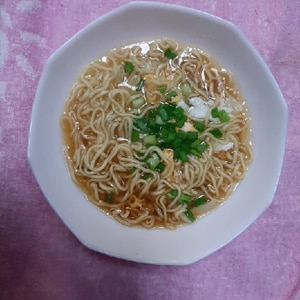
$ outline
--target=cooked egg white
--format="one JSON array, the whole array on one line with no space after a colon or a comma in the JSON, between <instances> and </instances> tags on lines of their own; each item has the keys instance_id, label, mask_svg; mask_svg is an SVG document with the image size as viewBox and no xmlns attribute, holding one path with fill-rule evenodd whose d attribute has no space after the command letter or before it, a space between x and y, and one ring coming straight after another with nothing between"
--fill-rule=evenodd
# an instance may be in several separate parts
<instances>
[{"instance_id":1,"label":"cooked egg white","mask_svg":"<svg viewBox=\"0 0 300 300\"><path fill-rule=\"evenodd\" d=\"M194 127L192 123L188 120L184 123L184 124L182 128L180 129L187 132L190 131L197 131Z\"/></svg>"},{"instance_id":2,"label":"cooked egg white","mask_svg":"<svg viewBox=\"0 0 300 300\"><path fill-rule=\"evenodd\" d=\"M232 149L234 144L231 142L229 142L225 144L219 143L215 143L214 148L214 152L227 151L231 149Z\"/></svg>"}]
</instances>

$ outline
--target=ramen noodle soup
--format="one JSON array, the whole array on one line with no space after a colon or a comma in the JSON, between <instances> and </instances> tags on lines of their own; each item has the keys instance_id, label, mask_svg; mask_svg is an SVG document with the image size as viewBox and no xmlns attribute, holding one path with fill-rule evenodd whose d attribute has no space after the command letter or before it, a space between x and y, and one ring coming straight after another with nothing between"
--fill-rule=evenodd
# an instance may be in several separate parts
<instances>
[{"instance_id":1,"label":"ramen noodle soup","mask_svg":"<svg viewBox=\"0 0 300 300\"><path fill-rule=\"evenodd\" d=\"M228 198L245 175L252 158L250 138L250 120L246 105L234 81L230 72L221 67L206 53L199 49L187 46L166 38L132 44L113 49L104 56L93 62L84 70L71 90L60 122L63 135L63 146L69 172L72 179L92 203L119 222L128 226L141 226L146 228L161 227L173 229L180 225L194 222L197 218L218 205Z\"/></svg>"}]
</instances>

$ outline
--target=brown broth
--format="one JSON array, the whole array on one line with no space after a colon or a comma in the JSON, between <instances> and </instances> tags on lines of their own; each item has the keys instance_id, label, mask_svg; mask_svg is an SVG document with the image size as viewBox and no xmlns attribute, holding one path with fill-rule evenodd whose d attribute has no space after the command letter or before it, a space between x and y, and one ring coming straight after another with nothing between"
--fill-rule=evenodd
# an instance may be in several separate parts
<instances>
[{"instance_id":1,"label":"brown broth","mask_svg":"<svg viewBox=\"0 0 300 300\"><path fill-rule=\"evenodd\" d=\"M229 79L227 71L221 68L214 62L212 64L219 76L218 78L212 81L213 93L220 94L225 92L229 95L233 97L242 103L241 96L235 83ZM76 146L72 137L71 136L72 127L67 121L63 120L61 122L61 127L63 139L63 143L65 146L65 155L68 162L69 169L74 167L72 162L72 158L74 155ZM82 190L88 199L98 206L94 193L88 185L89 178L79 175L74 169L75 181L80 190ZM226 180L224 180L224 186L219 187L219 196L220 202L212 201L201 207L193 210L196 216L203 215L213 208L220 204L226 195ZM155 193L157 186L153 185L146 196L144 194L143 204L140 208L140 213L146 210L155 215L155 205L153 201L153 193ZM80 100L78 99L71 101L76 104L72 107L68 104L65 111L72 109L76 116L78 107L77 107L76 103ZM130 203L134 199L131 197L121 205L121 209L131 209ZM113 195L113 203L120 203L120 199L125 195L122 191L121 193ZM245 135L239 135L238 137L241 143L247 144L249 139L249 133ZM209 190L209 183L205 183L200 187L198 189L199 195L203 194L203 190ZM227 155L225 151L221 151L219 152L212 155L227 160ZM161 219L157 217L155 222L154 227L165 227L164 223ZM101 210L110 215L113 210L109 207L101 206ZM96 71L91 68L86 71L85 76L94 76ZM136 186L133 195L140 195L142 188L142 186ZM108 67L112 65L111 60L102 59L102 64ZM203 84L199 79L199 86L207 93L207 85ZM84 139L82 141L82 147L88 147L91 142ZM120 173L120 183L130 180ZM134 219L136 217L135 210L132 210L129 216L129 219ZM124 82L116 82L114 86L128 85L128 82L122 81ZM105 199L106 191L98 194L100 199ZM187 76L191 78L194 76L191 69L188 73ZM76 130L79 131L82 129L79 124ZM125 142L130 137L123 136ZM247 110L244 107L244 111L247 115L249 119ZM207 57L203 56L203 61L207 61ZM204 66L203 73L205 73L205 66ZM118 63L122 63L121 59ZM118 137L111 137L115 139ZM234 185L238 183L237 181Z\"/></svg>"}]
</instances>

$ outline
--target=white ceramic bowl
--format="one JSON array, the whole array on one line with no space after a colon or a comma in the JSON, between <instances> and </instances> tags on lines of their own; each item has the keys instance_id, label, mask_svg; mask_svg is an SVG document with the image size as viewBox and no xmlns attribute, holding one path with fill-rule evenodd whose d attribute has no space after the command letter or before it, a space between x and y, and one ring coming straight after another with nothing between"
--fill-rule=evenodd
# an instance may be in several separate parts
<instances>
[{"instance_id":1,"label":"white ceramic bowl","mask_svg":"<svg viewBox=\"0 0 300 300\"><path fill-rule=\"evenodd\" d=\"M28 158L34 174L46 198L65 224L83 244L89 248L112 256L134 261L158 264L183 265L192 263L212 253L233 239L252 223L272 202L280 174L284 154L288 115L287 106L273 77L262 59L236 26L217 17L198 11L178 6L147 2L133 2L99 18L84 28L53 54L46 63L39 84L33 106L28 149ZM81 192L72 181L68 173L63 154L59 119L62 114L65 100L83 67L112 48L132 42L151 39L160 37L170 37L200 48L211 54L223 66L232 71L248 104L252 120L252 137L254 158L247 175L230 198L221 206L191 225L181 227L175 230L131 228L121 225L88 202Z\"/></svg>"}]
</instances>

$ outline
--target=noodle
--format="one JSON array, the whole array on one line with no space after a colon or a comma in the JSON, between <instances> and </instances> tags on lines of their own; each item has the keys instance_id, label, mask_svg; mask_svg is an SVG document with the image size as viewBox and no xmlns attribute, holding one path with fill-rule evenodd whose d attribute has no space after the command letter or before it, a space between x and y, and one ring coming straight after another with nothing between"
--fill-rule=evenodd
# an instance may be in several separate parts
<instances>
[{"instance_id":1,"label":"noodle","mask_svg":"<svg viewBox=\"0 0 300 300\"><path fill-rule=\"evenodd\" d=\"M105 56L93 62L85 69L72 89L66 103L65 110L61 118L65 155L72 180L83 190L89 200L122 224L131 226L175 228L179 225L192 222L194 217L199 215L197 205L220 204L232 193L239 182L245 175L252 158L251 144L249 139L250 123L247 107L238 90L230 73L217 65L207 54L198 49L182 45L173 40L167 38L158 40L134 44L114 49ZM149 136L157 142L146 144L147 134L137 124L146 119L149 125L151 114L157 113L154 127L160 129L155 133L151 132ZM175 145L175 139L183 142L170 148L165 140L160 140L165 124L174 129L176 122L176 129L172 134L181 134L181 139L172 137ZM165 121L158 117L161 107L183 113L184 121L180 126L177 119ZM150 167L148 163L149 158L157 159L161 169ZM137 140L132 140L133 132L139 130ZM132 68L126 72L126 62ZM196 128L197 122L204 130ZM218 116L212 116L217 112Z\"/></svg>"}]
</instances>

